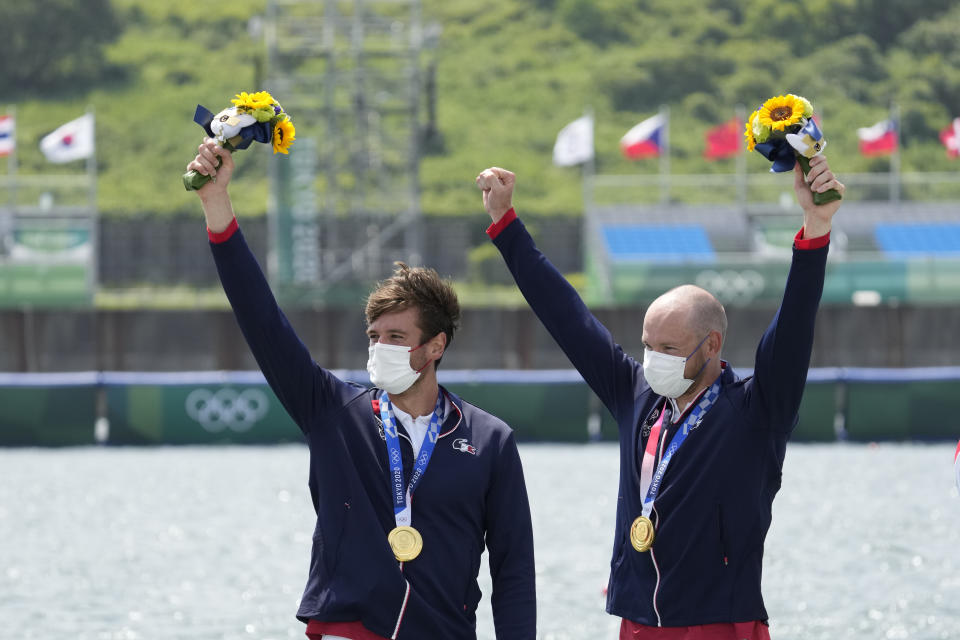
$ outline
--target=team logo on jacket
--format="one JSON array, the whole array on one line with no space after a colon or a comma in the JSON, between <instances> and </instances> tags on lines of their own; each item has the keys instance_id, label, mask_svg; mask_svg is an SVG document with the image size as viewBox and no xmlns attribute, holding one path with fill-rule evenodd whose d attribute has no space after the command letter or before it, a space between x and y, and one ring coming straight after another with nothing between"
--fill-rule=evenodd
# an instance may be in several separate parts
<instances>
[{"instance_id":1,"label":"team logo on jacket","mask_svg":"<svg viewBox=\"0 0 960 640\"><path fill-rule=\"evenodd\" d=\"M453 441L452 446L455 450L461 452L468 453L472 455L476 455L477 451L476 447L470 444L467 440L468 439L460 438Z\"/></svg>"},{"instance_id":2,"label":"team logo on jacket","mask_svg":"<svg viewBox=\"0 0 960 640\"><path fill-rule=\"evenodd\" d=\"M655 408L645 421L642 428L642 437L646 438L650 434L652 427L655 423L659 416L660 412L659 408Z\"/></svg>"}]
</instances>

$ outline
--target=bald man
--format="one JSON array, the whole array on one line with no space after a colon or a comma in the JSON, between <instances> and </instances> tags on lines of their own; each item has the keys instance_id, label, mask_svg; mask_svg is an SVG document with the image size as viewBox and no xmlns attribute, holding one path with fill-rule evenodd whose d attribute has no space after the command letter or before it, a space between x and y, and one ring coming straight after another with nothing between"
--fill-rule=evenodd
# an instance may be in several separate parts
<instances>
[{"instance_id":1,"label":"bald man","mask_svg":"<svg viewBox=\"0 0 960 640\"><path fill-rule=\"evenodd\" d=\"M772 500L778 490L787 441L796 422L811 355L815 318L823 287L831 223L840 201L818 206L813 203L812 192L845 191L822 156L813 158L807 178L795 167L795 192L803 212L803 226L795 237L792 263L780 309L759 342L753 376L741 379L721 357L728 324L723 307L707 290L687 284L664 293L651 304L643 319L643 364L624 352L552 264L539 251L512 206L515 174L500 168L485 169L476 179L492 222L488 230L530 306L616 420L619 429L620 474L614 547L608 589L607 612L622 618L620 638L656 640L769 640L768 618L761 594L763 543L771 521Z\"/></svg>"}]
</instances>

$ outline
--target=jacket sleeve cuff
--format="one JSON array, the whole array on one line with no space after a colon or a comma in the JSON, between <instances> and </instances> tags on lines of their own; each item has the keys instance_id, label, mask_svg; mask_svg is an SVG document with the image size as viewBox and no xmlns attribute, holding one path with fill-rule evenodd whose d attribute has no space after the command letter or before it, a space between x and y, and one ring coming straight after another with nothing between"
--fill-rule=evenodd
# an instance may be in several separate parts
<instances>
[{"instance_id":1,"label":"jacket sleeve cuff","mask_svg":"<svg viewBox=\"0 0 960 640\"><path fill-rule=\"evenodd\" d=\"M500 220L491 224L486 231L491 240L496 238L505 228L517 218L514 208L510 208L501 218Z\"/></svg>"},{"instance_id":2,"label":"jacket sleeve cuff","mask_svg":"<svg viewBox=\"0 0 960 640\"><path fill-rule=\"evenodd\" d=\"M238 223L236 218L234 217L226 228L220 232L214 232L207 228L208 237L210 242L214 244L219 244L228 241L238 229Z\"/></svg>"},{"instance_id":3,"label":"jacket sleeve cuff","mask_svg":"<svg viewBox=\"0 0 960 640\"><path fill-rule=\"evenodd\" d=\"M811 250L823 248L829 244L830 236L829 232L821 236L814 238L804 238L804 228L801 228L797 233L794 240L794 248L801 250Z\"/></svg>"}]
</instances>

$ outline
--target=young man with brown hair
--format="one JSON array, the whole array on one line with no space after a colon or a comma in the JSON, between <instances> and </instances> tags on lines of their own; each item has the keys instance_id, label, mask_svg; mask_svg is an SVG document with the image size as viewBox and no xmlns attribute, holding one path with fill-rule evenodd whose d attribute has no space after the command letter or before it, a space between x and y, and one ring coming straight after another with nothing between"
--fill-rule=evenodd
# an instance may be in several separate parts
<instances>
[{"instance_id":1,"label":"young man with brown hair","mask_svg":"<svg viewBox=\"0 0 960 640\"><path fill-rule=\"evenodd\" d=\"M339 640L475 640L476 608L481 596L477 581L481 555L486 544L493 587L491 601L498 640L534 640L536 632L535 580L531 520L520 459L511 429L499 419L465 402L438 384L436 368L453 336L460 314L455 292L432 270L402 266L370 294L366 307L369 343L368 369L374 388L344 382L314 362L278 307L261 270L239 230L226 189L234 168L232 155L207 138L187 168L217 177L199 190L218 273L242 331L269 384L306 437L310 452L309 485L317 518L307 583L297 615L307 623L307 637Z\"/></svg>"}]
</instances>

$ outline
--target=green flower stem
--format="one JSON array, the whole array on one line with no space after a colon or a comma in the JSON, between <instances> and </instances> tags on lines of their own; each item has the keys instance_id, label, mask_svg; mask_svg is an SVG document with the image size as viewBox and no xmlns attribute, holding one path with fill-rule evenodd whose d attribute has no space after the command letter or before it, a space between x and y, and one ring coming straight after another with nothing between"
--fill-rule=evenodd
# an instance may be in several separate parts
<instances>
[{"instance_id":1,"label":"green flower stem","mask_svg":"<svg viewBox=\"0 0 960 640\"><path fill-rule=\"evenodd\" d=\"M187 191L198 190L211 180L211 176L198 173L196 170L189 170L183 174L182 178L184 186ZM219 169L222 163L222 159L218 158L218 160L216 168Z\"/></svg>"},{"instance_id":2,"label":"green flower stem","mask_svg":"<svg viewBox=\"0 0 960 640\"><path fill-rule=\"evenodd\" d=\"M842 195L835 189L831 189L825 192L813 192L813 202L817 205L823 205L833 201L842 200ZM808 158L798 153L796 155L798 161L805 176L810 172L810 162Z\"/></svg>"}]
</instances>

